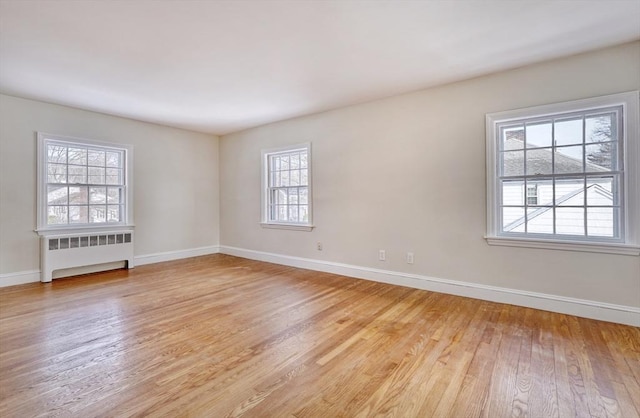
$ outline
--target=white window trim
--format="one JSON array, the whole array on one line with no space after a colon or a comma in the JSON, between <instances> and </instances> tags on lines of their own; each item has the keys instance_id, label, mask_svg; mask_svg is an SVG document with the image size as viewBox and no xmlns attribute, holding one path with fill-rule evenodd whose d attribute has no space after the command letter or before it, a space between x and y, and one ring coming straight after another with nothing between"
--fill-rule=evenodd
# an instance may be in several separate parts
<instances>
[{"instance_id":1,"label":"white window trim","mask_svg":"<svg viewBox=\"0 0 640 418\"><path fill-rule=\"evenodd\" d=\"M313 176L311 143L309 142L289 146L266 149L261 151L261 220L260 224L264 228L303 231L312 231L315 226L313 224L313 211L312 174ZM269 186L268 179L268 158L270 154L282 152L295 151L298 150L306 150L308 155L308 181L309 223L299 223L277 222L269 220L268 213L268 200L267 191Z\"/></svg>"},{"instance_id":2,"label":"white window trim","mask_svg":"<svg viewBox=\"0 0 640 418\"><path fill-rule=\"evenodd\" d=\"M35 231L41 236L82 232L101 232L113 230L134 230L133 220L133 145L105 142L73 137L37 132L37 225ZM125 191L126 195L125 214L123 222L93 225L71 225L67 224L61 225L47 225L46 218L46 207L47 197L46 192L47 174L45 169L46 165L46 140L88 145L125 150Z\"/></svg>"},{"instance_id":3,"label":"white window trim","mask_svg":"<svg viewBox=\"0 0 640 418\"><path fill-rule=\"evenodd\" d=\"M494 245L605 253L640 256L640 140L639 117L640 96L638 91L628 92L573 101L487 114L486 119L487 203L487 233L485 237L489 245ZM499 235L499 226L497 198L497 189L498 167L496 158L497 146L497 124L524 118L549 116L554 114L588 110L619 105L623 106L623 161L625 169L624 180L624 200L623 212L625 226L623 243L596 240L590 241L564 240L556 238L550 239L542 239L527 237Z\"/></svg>"}]
</instances>

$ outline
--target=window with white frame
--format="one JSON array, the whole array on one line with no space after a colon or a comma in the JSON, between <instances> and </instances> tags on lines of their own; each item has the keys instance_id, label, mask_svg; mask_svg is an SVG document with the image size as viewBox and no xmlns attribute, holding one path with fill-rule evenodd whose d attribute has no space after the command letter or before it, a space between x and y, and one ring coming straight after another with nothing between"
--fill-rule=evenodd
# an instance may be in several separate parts
<instances>
[{"instance_id":1,"label":"window with white frame","mask_svg":"<svg viewBox=\"0 0 640 418\"><path fill-rule=\"evenodd\" d=\"M70 229L128 225L131 211L131 177L130 173L131 155L131 147L39 133L38 138L38 231L53 229Z\"/></svg>"},{"instance_id":2,"label":"window with white frame","mask_svg":"<svg viewBox=\"0 0 640 418\"><path fill-rule=\"evenodd\" d=\"M527 201L527 205L532 206L534 206L538 204L538 186L536 183L532 183L527 185L527 193L526 197Z\"/></svg>"},{"instance_id":3,"label":"window with white frame","mask_svg":"<svg viewBox=\"0 0 640 418\"><path fill-rule=\"evenodd\" d=\"M487 240L491 244L526 246L635 254L640 253L638 242L640 231L639 163L638 124L638 91L608 96L491 114L487 114L488 224Z\"/></svg>"},{"instance_id":4,"label":"window with white frame","mask_svg":"<svg viewBox=\"0 0 640 418\"><path fill-rule=\"evenodd\" d=\"M312 228L311 170L311 148L309 143L273 150L266 150L262 152L263 166L263 183L262 224L266 226L308 230Z\"/></svg>"}]
</instances>

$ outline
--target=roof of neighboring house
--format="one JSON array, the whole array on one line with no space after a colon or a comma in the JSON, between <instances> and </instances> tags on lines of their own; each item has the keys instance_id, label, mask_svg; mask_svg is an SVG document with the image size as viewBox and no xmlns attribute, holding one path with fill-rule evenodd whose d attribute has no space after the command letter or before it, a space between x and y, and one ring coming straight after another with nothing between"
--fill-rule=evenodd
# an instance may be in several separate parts
<instances>
[{"instance_id":1,"label":"roof of neighboring house","mask_svg":"<svg viewBox=\"0 0 640 418\"><path fill-rule=\"evenodd\" d=\"M529 148L527 151L527 160L528 173L539 174L549 174L553 173L552 167L551 148ZM556 169L555 173L583 173L582 160L576 159L561 153L556 152L554 156ZM513 152L504 154L504 168L506 173L520 173L524 166L523 163L524 153L515 153ZM520 150L524 149L524 140L515 133L506 137L504 148L506 150ZM598 165L586 161L586 172L605 172L609 170Z\"/></svg>"}]
</instances>

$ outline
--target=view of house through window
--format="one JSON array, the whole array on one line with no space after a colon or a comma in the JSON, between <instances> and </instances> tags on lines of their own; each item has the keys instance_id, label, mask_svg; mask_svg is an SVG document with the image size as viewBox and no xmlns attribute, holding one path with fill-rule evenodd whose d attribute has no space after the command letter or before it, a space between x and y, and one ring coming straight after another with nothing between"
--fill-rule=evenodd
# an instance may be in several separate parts
<instances>
[{"instance_id":1,"label":"view of house through window","mask_svg":"<svg viewBox=\"0 0 640 418\"><path fill-rule=\"evenodd\" d=\"M41 188L43 189L42 208L44 215L42 221L43 227L67 225L74 226L124 223L126 215L126 174L126 149L115 147L107 147L76 141L70 142L53 139L43 138L41 162L43 175Z\"/></svg>"},{"instance_id":2,"label":"view of house through window","mask_svg":"<svg viewBox=\"0 0 640 418\"><path fill-rule=\"evenodd\" d=\"M294 224L307 225L311 223L311 206L309 177L310 179L310 150L308 145L304 145L274 152L268 152L264 154L266 166L266 182L265 222L270 223Z\"/></svg>"},{"instance_id":3,"label":"view of house through window","mask_svg":"<svg viewBox=\"0 0 640 418\"><path fill-rule=\"evenodd\" d=\"M498 124L499 139L498 158L501 229L502 233L515 233L617 238L621 238L621 180L623 171L619 129L622 112L621 106L579 113L559 114L552 117L510 121Z\"/></svg>"},{"instance_id":4,"label":"view of house through window","mask_svg":"<svg viewBox=\"0 0 640 418\"><path fill-rule=\"evenodd\" d=\"M640 219L636 215L640 209L640 145L638 138L640 128L640 93L633 91L603 96L486 114L487 179L487 242L491 245L499 245L636 255L640 252Z\"/></svg>"}]
</instances>

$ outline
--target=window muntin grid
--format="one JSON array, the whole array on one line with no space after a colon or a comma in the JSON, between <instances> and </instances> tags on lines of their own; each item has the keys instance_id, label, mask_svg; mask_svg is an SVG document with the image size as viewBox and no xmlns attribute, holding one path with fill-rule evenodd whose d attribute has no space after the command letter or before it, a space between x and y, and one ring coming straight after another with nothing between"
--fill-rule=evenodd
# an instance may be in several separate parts
<instances>
[{"instance_id":1,"label":"window muntin grid","mask_svg":"<svg viewBox=\"0 0 640 418\"><path fill-rule=\"evenodd\" d=\"M307 148L271 153L267 154L267 222L290 224L299 224L303 225L310 224L309 170L309 153Z\"/></svg>"},{"instance_id":2,"label":"window muntin grid","mask_svg":"<svg viewBox=\"0 0 640 418\"><path fill-rule=\"evenodd\" d=\"M125 223L126 189L126 175L125 171L126 157L126 149L46 139L44 145L45 196L46 200L45 226L76 226L120 224Z\"/></svg>"},{"instance_id":3,"label":"window muntin grid","mask_svg":"<svg viewBox=\"0 0 640 418\"><path fill-rule=\"evenodd\" d=\"M499 214L498 225L500 235L522 235L545 238L556 238L582 240L605 240L620 241L624 240L623 209L623 181L624 177L622 135L622 105L580 112L562 113L544 117L526 118L497 123L497 194Z\"/></svg>"}]
</instances>

